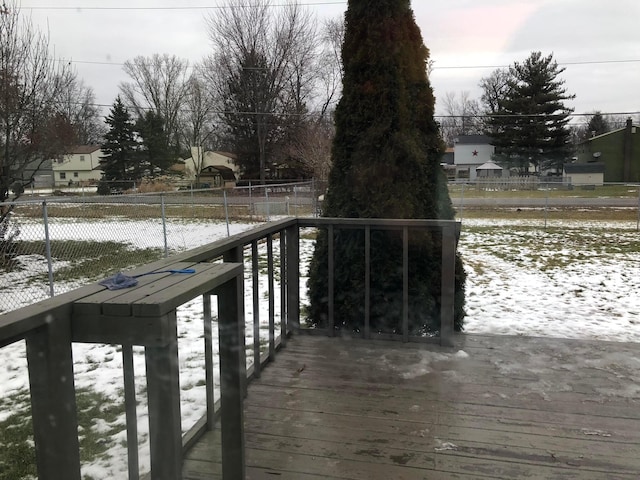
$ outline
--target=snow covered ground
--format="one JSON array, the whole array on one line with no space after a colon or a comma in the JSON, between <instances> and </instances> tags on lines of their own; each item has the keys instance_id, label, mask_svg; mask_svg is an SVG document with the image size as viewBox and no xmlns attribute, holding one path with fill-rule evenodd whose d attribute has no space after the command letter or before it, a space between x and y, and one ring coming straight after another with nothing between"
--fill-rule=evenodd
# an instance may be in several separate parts
<instances>
[{"instance_id":1,"label":"snow covered ground","mask_svg":"<svg viewBox=\"0 0 640 480\"><path fill-rule=\"evenodd\" d=\"M553 227L545 230L531 221L464 220L460 248L468 275L466 333L543 336L640 342L640 235L632 222L555 222ZM202 306L198 299L183 306L179 312L179 341L183 429L187 431L204 413L204 371L202 361ZM96 390L114 401L122 401L122 362L119 346L76 344L74 348L77 387ZM108 426L97 420L94 429L121 430L110 437L106 454L83 467L83 474L95 479L126 478L125 422L123 414ZM3 386L4 402L11 402L16 392L29 391L24 346L23 342L0 349L0 382ZM135 357L136 383L139 397L138 422L142 471L149 469L148 444L148 420L144 395L144 359L141 350L137 348ZM227 236L226 224L194 223L179 234L185 248L191 248ZM308 259L313 243L307 240L301 245L301 258ZM253 226L237 224L230 229L232 234ZM246 305L247 318L251 318L251 299L248 295ZM11 410L10 406L0 411L0 420L6 418ZM136 229L134 224L130 231L137 231L148 240L143 228ZM266 310L266 298L261 296L261 311ZM464 351L446 355L465 356ZM111 228L103 228L106 239ZM252 279L248 275L246 280L248 288Z\"/></svg>"},{"instance_id":2,"label":"snow covered ground","mask_svg":"<svg viewBox=\"0 0 640 480\"><path fill-rule=\"evenodd\" d=\"M640 342L640 235L634 222L587 222L555 221L553 226L545 230L531 222L511 221L466 220L463 225L459 249L465 262L468 275L467 288L467 316L465 322L465 332L472 333L541 336Z\"/></svg>"}]
</instances>

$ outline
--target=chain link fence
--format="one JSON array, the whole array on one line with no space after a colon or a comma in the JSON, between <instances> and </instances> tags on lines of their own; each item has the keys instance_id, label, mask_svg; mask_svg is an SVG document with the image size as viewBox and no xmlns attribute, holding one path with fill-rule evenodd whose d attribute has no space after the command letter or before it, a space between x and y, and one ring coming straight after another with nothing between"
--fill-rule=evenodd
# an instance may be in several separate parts
<instances>
[{"instance_id":1,"label":"chain link fence","mask_svg":"<svg viewBox=\"0 0 640 480\"><path fill-rule=\"evenodd\" d=\"M14 204L0 204L0 213L11 210L10 216L0 224L0 314L64 292L123 270L147 263L176 252L197 247L248 228L255 222L267 221L280 216L319 215L325 186L312 182L248 186L222 190L197 190L189 187L170 193L98 196L85 189L71 189L57 192L58 196L52 197L50 192L30 192ZM592 219L633 221L640 231L640 186L636 184L575 185L569 188L565 185L540 184L534 189L521 189L486 180L477 182L451 183L448 188L458 217L463 222L479 217L499 219L503 217L529 219L545 228L559 220L588 218Z\"/></svg>"},{"instance_id":2,"label":"chain link fence","mask_svg":"<svg viewBox=\"0 0 640 480\"><path fill-rule=\"evenodd\" d=\"M84 192L69 192L59 197L23 197L20 202L0 204L2 211L11 212L0 225L0 314L76 288L126 269L145 264L176 252L193 248L239 232L257 222L267 221L279 216L315 215L318 211L316 185L311 182L303 183L245 187L226 190L183 190L175 192L128 195L94 196Z\"/></svg>"}]
</instances>

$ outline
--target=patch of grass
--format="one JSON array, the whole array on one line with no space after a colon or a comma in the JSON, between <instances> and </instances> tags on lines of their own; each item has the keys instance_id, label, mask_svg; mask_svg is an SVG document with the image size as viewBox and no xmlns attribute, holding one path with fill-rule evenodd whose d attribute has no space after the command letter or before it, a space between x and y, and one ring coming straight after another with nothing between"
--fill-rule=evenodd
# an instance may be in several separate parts
<instances>
[{"instance_id":1,"label":"patch of grass","mask_svg":"<svg viewBox=\"0 0 640 480\"><path fill-rule=\"evenodd\" d=\"M10 396L0 400L0 410L12 412L4 421L0 422L0 480L17 480L37 477L35 451L33 440L33 427L31 417L29 391L21 390ZM112 426L124 411L124 405L89 389L78 389L76 397L78 413L80 452L81 462L89 462L104 454L110 446L110 438L116 433L121 430L122 426ZM97 428L96 419L100 419L100 423L108 427Z\"/></svg>"},{"instance_id":2,"label":"patch of grass","mask_svg":"<svg viewBox=\"0 0 640 480\"><path fill-rule=\"evenodd\" d=\"M22 390L8 398L0 399L0 410L12 412L4 421L0 422L0 480L16 480L24 478L36 478L35 449L33 445L33 429L31 420L29 391Z\"/></svg>"},{"instance_id":3,"label":"patch of grass","mask_svg":"<svg viewBox=\"0 0 640 480\"><path fill-rule=\"evenodd\" d=\"M68 262L68 264L55 270L55 281L68 281L80 278L100 278L123 269L152 262L162 258L163 250L158 248L132 249L129 245L112 241L101 242L95 241L68 240L52 242L51 247L51 253L54 261ZM21 241L16 243L20 254L34 254L46 256L44 242L33 242ZM31 281L37 283L47 280L45 275L32 277Z\"/></svg>"},{"instance_id":4,"label":"patch of grass","mask_svg":"<svg viewBox=\"0 0 640 480\"><path fill-rule=\"evenodd\" d=\"M640 253L640 241L635 230L609 227L604 224L602 228L592 224L586 227L576 223L577 226L556 226L545 229L529 225L505 226L464 226L461 242L465 242L465 236L469 236L469 247L476 251L481 250L487 253L492 257L525 269L535 269L543 272L566 268L573 265L583 263L595 258L614 258ZM468 265L481 274L483 266L476 263Z\"/></svg>"},{"instance_id":5,"label":"patch of grass","mask_svg":"<svg viewBox=\"0 0 640 480\"><path fill-rule=\"evenodd\" d=\"M638 198L638 187L626 185L609 185L597 186L593 189L582 188L576 185L573 189L562 188L527 190L497 190L490 187L486 188L478 188L473 185L465 185L463 190L463 185L449 184L449 193L452 198L459 198L463 197L472 198L574 198L585 198L616 197Z\"/></svg>"},{"instance_id":6,"label":"patch of grass","mask_svg":"<svg viewBox=\"0 0 640 480\"><path fill-rule=\"evenodd\" d=\"M543 208L515 208L511 207L507 208L493 207L466 207L462 209L458 209L457 215L458 219L479 219L512 220L534 220L538 219L542 221L546 218L549 223L555 220L614 221L637 221L638 217L638 211L636 207L630 208L550 208L546 210Z\"/></svg>"}]
</instances>

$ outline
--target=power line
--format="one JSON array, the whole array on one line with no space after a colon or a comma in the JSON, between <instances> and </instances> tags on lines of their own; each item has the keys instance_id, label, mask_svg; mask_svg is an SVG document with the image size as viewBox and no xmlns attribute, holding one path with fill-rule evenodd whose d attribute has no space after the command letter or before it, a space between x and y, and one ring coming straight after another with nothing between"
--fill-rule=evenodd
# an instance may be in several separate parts
<instances>
[{"instance_id":1,"label":"power line","mask_svg":"<svg viewBox=\"0 0 640 480\"><path fill-rule=\"evenodd\" d=\"M450 118L537 118L556 117L563 114L498 114L485 113L481 114L457 115L439 114L433 117L439 119ZM246 116L269 115L274 115L296 117L294 116L303 117L321 115L322 111L311 111L303 113L292 113L282 112L278 113L270 112L239 111L216 110L211 112L212 114L223 115L239 115ZM82 105L105 108L109 108L114 105L95 103L71 102L55 102L59 105ZM632 111L628 112L597 112L604 116L627 116L640 115L640 111ZM595 114L593 113L569 113L566 117L591 117ZM134 108L136 109L151 111L156 109L152 107L143 107L138 106ZM183 109L184 112L192 112L188 109Z\"/></svg>"},{"instance_id":2,"label":"power line","mask_svg":"<svg viewBox=\"0 0 640 480\"><path fill-rule=\"evenodd\" d=\"M558 66L592 65L599 64L633 63L640 63L640 59L622 59L620 60L601 60L587 61L565 62L558 62ZM434 70L439 69L486 69L491 68L495 69L500 68L508 68L513 65L481 65L459 66L438 66L434 64L431 68Z\"/></svg>"},{"instance_id":3,"label":"power line","mask_svg":"<svg viewBox=\"0 0 640 480\"><path fill-rule=\"evenodd\" d=\"M640 63L640 59L623 59L619 60L603 60L583 61L558 63L559 66L588 65L607 64L638 63ZM435 70L439 69L443 70L462 69L470 69L507 68L511 65L480 65L458 66L434 66L431 68ZM124 66L125 63L104 61L78 60L66 60L60 59L60 62L95 65L118 66Z\"/></svg>"},{"instance_id":4,"label":"power line","mask_svg":"<svg viewBox=\"0 0 640 480\"><path fill-rule=\"evenodd\" d=\"M137 7L133 6L113 7L105 6L107 7L65 6L44 6L22 7L20 9L29 10L47 10L70 11L74 10L79 12L84 10L91 11L116 10L125 11L151 11L156 10L160 11L191 10L216 10L239 7L244 8L252 7L250 5L238 5L230 6L226 5L220 6L204 6L169 6L147 7ZM340 5L346 5L346 0L337 0L335 1L324 1L300 3L296 4L290 3L272 4L271 7L313 6Z\"/></svg>"}]
</instances>

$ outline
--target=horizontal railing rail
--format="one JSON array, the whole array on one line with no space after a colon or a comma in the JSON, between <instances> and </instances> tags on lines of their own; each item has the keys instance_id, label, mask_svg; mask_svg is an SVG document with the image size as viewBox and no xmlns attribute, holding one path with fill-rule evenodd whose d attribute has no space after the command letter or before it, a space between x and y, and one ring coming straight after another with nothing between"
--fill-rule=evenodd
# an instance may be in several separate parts
<instances>
[{"instance_id":1,"label":"horizontal railing rail","mask_svg":"<svg viewBox=\"0 0 640 480\"><path fill-rule=\"evenodd\" d=\"M179 478L182 453L220 419L223 435L222 463L224 478L243 478L242 396L248 380L259 376L264 365L275 358L277 349L286 345L288 335L294 331L311 331L300 326L300 229L364 229L367 240L372 230L398 230L403 232L403 330L397 338L405 341L420 341L420 337L410 337L408 326L408 233L413 229L439 231L442 236L442 285L440 343L452 345L455 254L461 224L453 221L418 220L287 218L137 268L126 274L135 275L186 266L197 271L192 280L177 280L172 275L140 277L139 286L114 294L98 284L89 285L0 316L0 348L23 339L26 341L38 475L41 480L57 478L80 479L80 466L72 346L73 342L121 343L122 350L130 480L139 477L134 378L131 345L145 346L148 405L150 422L151 478ZM180 421L176 328L176 303L202 296L207 399L206 415L183 435ZM212 298L214 294L218 297L221 385L221 401L215 402L213 391ZM247 324L252 328L253 346L246 346L243 277L251 279L249 302L252 306L252 317ZM267 310L261 312L260 301L265 292L260 291L260 275L266 275ZM329 299L334 299L332 252L329 256ZM226 263L238 265L234 275L215 270ZM334 336L335 319L331 318L330 328L312 331ZM266 345L261 349L260 333L264 324L268 324ZM370 241L366 241L367 271L370 271ZM372 338L367 316L364 338ZM166 288L167 295L153 295L157 288ZM371 308L367 285L366 310ZM236 366L238 377L229 376ZM166 376L160 381L160 370Z\"/></svg>"}]
</instances>

